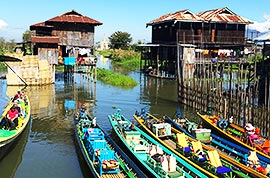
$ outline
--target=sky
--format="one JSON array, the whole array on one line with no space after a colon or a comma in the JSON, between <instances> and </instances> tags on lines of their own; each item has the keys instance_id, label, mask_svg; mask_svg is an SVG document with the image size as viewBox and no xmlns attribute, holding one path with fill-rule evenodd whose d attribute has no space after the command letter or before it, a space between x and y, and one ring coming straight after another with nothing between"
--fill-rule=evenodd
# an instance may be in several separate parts
<instances>
[{"instance_id":1,"label":"sky","mask_svg":"<svg viewBox=\"0 0 270 178\"><path fill-rule=\"evenodd\" d=\"M270 30L270 15L269 0L259 0L255 1L249 0L132 0L50 0L6 0L1 2L0 19L0 37L3 37L7 42L13 39L17 42L21 42L23 33L28 30L31 25L48 20L71 10L74 10L81 14L103 23L102 25L95 27L95 34L94 39L95 43L107 38L117 31L128 32L131 36L133 40L132 42L135 43L139 41L146 42L151 42L151 26L146 28L146 23L159 17L166 14L176 12L182 10L187 9L196 14L203 11L220 8L227 7L239 16L246 18L254 22L254 24L248 26L249 29L255 29L262 33Z\"/></svg>"}]
</instances>

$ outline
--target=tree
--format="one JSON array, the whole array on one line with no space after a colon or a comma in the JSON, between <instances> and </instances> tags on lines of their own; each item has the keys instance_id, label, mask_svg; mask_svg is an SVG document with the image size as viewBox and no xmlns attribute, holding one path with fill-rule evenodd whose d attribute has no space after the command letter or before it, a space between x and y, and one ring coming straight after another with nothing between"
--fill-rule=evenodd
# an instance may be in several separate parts
<instances>
[{"instance_id":1,"label":"tree","mask_svg":"<svg viewBox=\"0 0 270 178\"><path fill-rule=\"evenodd\" d=\"M132 40L132 38L130 34L126 32L116 31L118 32L113 33L109 38L110 43L110 47L114 49L128 49L130 46L130 44Z\"/></svg>"},{"instance_id":2,"label":"tree","mask_svg":"<svg viewBox=\"0 0 270 178\"><path fill-rule=\"evenodd\" d=\"M6 42L4 38L2 37L0 37L0 54L1 52L3 56L3 53L6 46Z\"/></svg>"},{"instance_id":3,"label":"tree","mask_svg":"<svg viewBox=\"0 0 270 178\"><path fill-rule=\"evenodd\" d=\"M28 30L26 30L23 34L23 38L22 36L23 42L27 42L31 41L31 36L33 36L34 35L32 31Z\"/></svg>"},{"instance_id":4,"label":"tree","mask_svg":"<svg viewBox=\"0 0 270 178\"><path fill-rule=\"evenodd\" d=\"M23 49L26 54L32 54L32 50L31 43L28 43L31 41L31 37L35 35L36 34L32 31L28 30L26 30L23 34L22 38L24 43L24 49Z\"/></svg>"}]
</instances>

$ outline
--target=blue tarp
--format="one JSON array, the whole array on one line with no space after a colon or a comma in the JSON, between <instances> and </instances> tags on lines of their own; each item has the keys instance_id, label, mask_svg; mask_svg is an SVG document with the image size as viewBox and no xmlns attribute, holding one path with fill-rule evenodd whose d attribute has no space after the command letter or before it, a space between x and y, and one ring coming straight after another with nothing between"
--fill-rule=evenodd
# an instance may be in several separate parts
<instances>
[{"instance_id":1,"label":"blue tarp","mask_svg":"<svg viewBox=\"0 0 270 178\"><path fill-rule=\"evenodd\" d=\"M64 65L69 65L74 66L76 62L76 58L74 57L64 57Z\"/></svg>"},{"instance_id":2,"label":"blue tarp","mask_svg":"<svg viewBox=\"0 0 270 178\"><path fill-rule=\"evenodd\" d=\"M69 100L65 100L64 105L65 108L68 109L76 109L76 105L75 101Z\"/></svg>"}]
</instances>

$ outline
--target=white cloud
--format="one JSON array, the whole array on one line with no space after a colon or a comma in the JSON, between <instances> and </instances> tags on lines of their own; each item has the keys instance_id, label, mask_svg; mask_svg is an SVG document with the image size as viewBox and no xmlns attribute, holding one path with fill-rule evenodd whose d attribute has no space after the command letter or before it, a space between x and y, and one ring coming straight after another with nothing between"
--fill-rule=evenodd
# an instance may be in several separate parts
<instances>
[{"instance_id":1,"label":"white cloud","mask_svg":"<svg viewBox=\"0 0 270 178\"><path fill-rule=\"evenodd\" d=\"M0 19L0 29L7 27L8 25L4 20Z\"/></svg>"},{"instance_id":2,"label":"white cloud","mask_svg":"<svg viewBox=\"0 0 270 178\"><path fill-rule=\"evenodd\" d=\"M268 14L266 14L262 17L267 21L263 22L254 22L254 23L249 25L249 28L255 30L256 30L262 33L263 32L269 31L270 29L270 15Z\"/></svg>"}]
</instances>

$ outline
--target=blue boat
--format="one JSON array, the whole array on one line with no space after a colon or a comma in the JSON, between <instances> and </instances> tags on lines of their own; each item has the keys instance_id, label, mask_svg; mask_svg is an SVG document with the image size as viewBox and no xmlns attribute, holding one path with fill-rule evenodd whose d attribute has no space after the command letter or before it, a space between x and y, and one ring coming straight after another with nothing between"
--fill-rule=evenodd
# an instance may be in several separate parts
<instances>
[{"instance_id":1,"label":"blue boat","mask_svg":"<svg viewBox=\"0 0 270 178\"><path fill-rule=\"evenodd\" d=\"M76 141L80 152L89 169L94 177L117 177L121 178L125 177L129 177L133 178L138 177L145 178L146 176L136 165L120 148L102 129L96 122L96 118L92 119L85 110L84 105L80 110L74 117L74 125Z\"/></svg>"},{"instance_id":2,"label":"blue boat","mask_svg":"<svg viewBox=\"0 0 270 178\"><path fill-rule=\"evenodd\" d=\"M127 149L128 149L133 158L137 160L148 172L149 177L185 177L191 178L192 177L212 177L203 171L196 169L192 163L188 163L183 159L176 155L171 151L162 145L150 136L141 130L132 122L123 115L121 114L121 110L117 109L115 113L108 116L111 124L115 132L125 147Z\"/></svg>"}]
</instances>

